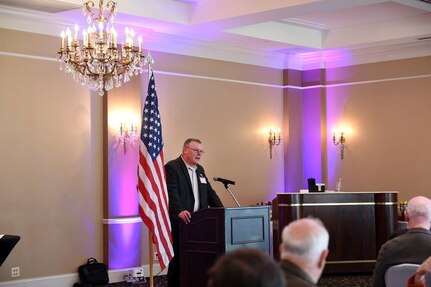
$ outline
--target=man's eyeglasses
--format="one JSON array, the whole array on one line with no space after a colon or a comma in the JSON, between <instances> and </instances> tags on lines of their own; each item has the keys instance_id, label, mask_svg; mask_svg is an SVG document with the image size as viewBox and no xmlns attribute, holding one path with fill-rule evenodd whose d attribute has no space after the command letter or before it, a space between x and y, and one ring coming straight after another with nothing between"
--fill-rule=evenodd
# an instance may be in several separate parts
<instances>
[{"instance_id":1,"label":"man's eyeglasses","mask_svg":"<svg viewBox=\"0 0 431 287\"><path fill-rule=\"evenodd\" d=\"M196 153L204 154L204 150L199 149L195 148L185 147L192 150Z\"/></svg>"}]
</instances>

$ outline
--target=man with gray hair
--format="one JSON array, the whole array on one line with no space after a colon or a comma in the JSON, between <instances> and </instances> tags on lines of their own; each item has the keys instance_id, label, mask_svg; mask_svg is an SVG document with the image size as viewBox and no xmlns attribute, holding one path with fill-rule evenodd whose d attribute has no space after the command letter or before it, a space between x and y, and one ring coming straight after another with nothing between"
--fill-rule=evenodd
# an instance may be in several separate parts
<instances>
[{"instance_id":1,"label":"man with gray hair","mask_svg":"<svg viewBox=\"0 0 431 287\"><path fill-rule=\"evenodd\" d=\"M282 242L280 245L280 254L281 260L280 264L286 279L287 286L305 287L316 286L324 268L328 252L329 235L326 229L320 220L315 218L304 218L292 222L283 229L282 236Z\"/></svg>"},{"instance_id":2,"label":"man with gray hair","mask_svg":"<svg viewBox=\"0 0 431 287\"><path fill-rule=\"evenodd\" d=\"M423 196L418 196L413 198L408 202L406 210L406 216L408 224L408 232L386 242L381 248L377 258L373 276L373 287L386 287L384 278L386 270L391 266L405 263L420 264L431 255L431 234L430 230L431 220L431 200Z\"/></svg>"}]
</instances>

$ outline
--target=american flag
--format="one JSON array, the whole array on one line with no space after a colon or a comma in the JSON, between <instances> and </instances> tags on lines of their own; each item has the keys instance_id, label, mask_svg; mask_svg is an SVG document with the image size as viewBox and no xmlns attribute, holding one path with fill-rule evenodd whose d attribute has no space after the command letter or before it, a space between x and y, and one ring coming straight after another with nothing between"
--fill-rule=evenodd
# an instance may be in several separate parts
<instances>
[{"instance_id":1,"label":"american flag","mask_svg":"<svg viewBox=\"0 0 431 287\"><path fill-rule=\"evenodd\" d=\"M156 247L158 254L158 258L162 271L167 265L174 255L172 244L171 227L169 219L168 206L168 197L164 164L162 129L160 115L158 108L158 101L153 72L151 69L147 94L143 110L142 128L141 128L139 157L138 176L139 208L139 214L153 236L152 240Z\"/></svg>"}]
</instances>

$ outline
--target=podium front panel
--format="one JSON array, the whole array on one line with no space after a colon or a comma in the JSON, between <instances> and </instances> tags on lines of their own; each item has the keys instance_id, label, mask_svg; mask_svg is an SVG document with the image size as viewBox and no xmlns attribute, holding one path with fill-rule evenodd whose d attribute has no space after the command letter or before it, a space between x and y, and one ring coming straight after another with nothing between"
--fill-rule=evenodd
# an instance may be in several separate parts
<instances>
[{"instance_id":1,"label":"podium front panel","mask_svg":"<svg viewBox=\"0 0 431 287\"><path fill-rule=\"evenodd\" d=\"M226 209L225 226L226 227L225 232L226 252L228 252L240 248L246 247L259 249L268 254L270 254L270 249L269 210L269 206L260 206L258 207L252 207L230 208Z\"/></svg>"},{"instance_id":2,"label":"podium front panel","mask_svg":"<svg viewBox=\"0 0 431 287\"><path fill-rule=\"evenodd\" d=\"M196 221L191 222L188 227L188 231L185 235L186 241L189 244L223 244L222 240L224 239L222 230L224 229L223 222L218 217L212 216L208 216L210 217L203 218Z\"/></svg>"}]
</instances>

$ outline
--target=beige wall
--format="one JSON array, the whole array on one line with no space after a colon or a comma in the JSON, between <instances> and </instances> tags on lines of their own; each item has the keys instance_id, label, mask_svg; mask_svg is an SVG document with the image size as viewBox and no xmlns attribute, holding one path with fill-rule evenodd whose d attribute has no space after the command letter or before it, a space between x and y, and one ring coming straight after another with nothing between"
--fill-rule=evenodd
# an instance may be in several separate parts
<instances>
[{"instance_id":1,"label":"beige wall","mask_svg":"<svg viewBox=\"0 0 431 287\"><path fill-rule=\"evenodd\" d=\"M9 269L15 266L21 266L21 279L71 273L90 256L103 257L102 221L103 217L102 168L102 99L73 81L70 76L58 70L58 63L53 60L60 40L52 37L0 30L0 38L9 40L0 42L1 87L0 102L1 115L0 184L0 234L19 234L22 238L0 270L0 281L12 280ZM153 52L156 63L154 67L163 127L166 161L175 158L180 154L182 143L188 137L198 137L203 141L206 152L203 163L209 177L216 176L229 178L238 181L232 189L243 206L271 200L276 192L283 191L283 148L276 148L270 161L265 128L282 125L283 114L282 95L282 72L273 69ZM145 96L147 79L144 73L141 79L135 78L130 84L109 93L109 112L124 108L140 115L140 98ZM118 147L115 121L108 121L109 164L133 161L133 154L137 155L136 146L129 146L126 155ZM212 183L226 206L236 205L220 183ZM143 246L142 264L147 264L146 246ZM29 38L41 45L24 45ZM146 227L143 231L144 245L146 240ZM6 55L11 52L22 55ZM136 173L134 166L130 172Z\"/></svg>"},{"instance_id":2,"label":"beige wall","mask_svg":"<svg viewBox=\"0 0 431 287\"><path fill-rule=\"evenodd\" d=\"M303 89L286 89L284 96L284 128L290 133L285 148L285 181L286 191L296 191L301 188L306 188L306 177L313 176L317 178L322 177L328 189L335 190L337 181L342 178L342 191L399 191L399 200L406 200L417 195L425 195L430 196L428 174L430 155L427 144L431 141L430 115L431 103L430 93L431 87L431 57L419 58L360 65L338 68L328 68L321 77L318 70L302 72L302 78L294 71L285 71L284 84L303 87ZM310 116L303 107L309 93L315 93L316 112L321 112L320 120L322 135L321 143L310 135L310 130L303 126ZM332 144L332 131L338 126L346 126L352 130L346 135L345 160L340 160L340 150ZM304 147L312 139L315 147L322 150L318 157L309 159ZM314 174L306 175L304 170L316 170ZM307 100L308 109L313 104ZM323 110L319 110L323 100ZM309 84L318 86L308 88Z\"/></svg>"},{"instance_id":3,"label":"beige wall","mask_svg":"<svg viewBox=\"0 0 431 287\"><path fill-rule=\"evenodd\" d=\"M0 234L16 234L22 237L12 254L0 269L0 281L10 280L10 267L15 266L21 267L22 278L60 274L74 271L77 262L88 254L99 256L102 252L101 239L102 200L101 185L101 138L100 99L91 97L88 91L70 80L70 76L60 73L56 62L42 59L0 55L0 164ZM10 31L0 31L1 43L0 52L11 51L11 44L20 39L21 34L11 35ZM40 37L48 42L45 49L54 48L49 37ZM15 52L30 55L17 44ZM36 50L34 55L47 56Z\"/></svg>"},{"instance_id":4,"label":"beige wall","mask_svg":"<svg viewBox=\"0 0 431 287\"><path fill-rule=\"evenodd\" d=\"M431 88L431 57L387 62L375 64L359 65L354 67L329 70L327 76L329 88L327 90L327 103L328 115L332 115L334 123L344 123L352 128L352 134L348 135L345 160L341 161L334 154L335 150L330 142L330 133L328 137L328 164L330 185L334 186L338 177L342 177L345 190L349 191L372 190L396 190L400 192L399 199L406 200L416 195L425 195L430 196L429 164L431 157L429 146L431 139L431 100L430 94ZM335 83L344 85L342 86L330 86ZM328 131L332 131L332 127L328 127Z\"/></svg>"}]
</instances>

